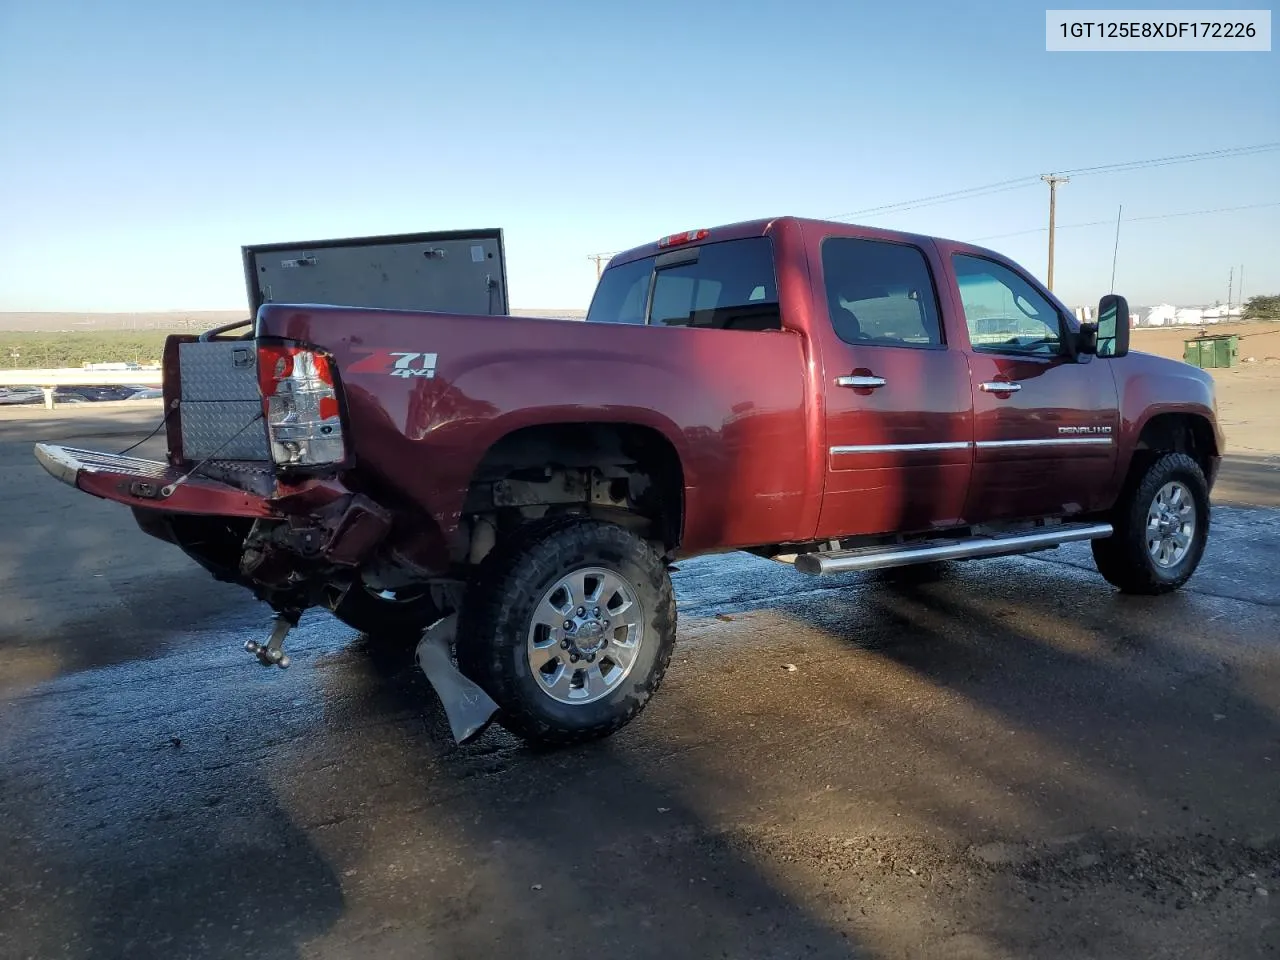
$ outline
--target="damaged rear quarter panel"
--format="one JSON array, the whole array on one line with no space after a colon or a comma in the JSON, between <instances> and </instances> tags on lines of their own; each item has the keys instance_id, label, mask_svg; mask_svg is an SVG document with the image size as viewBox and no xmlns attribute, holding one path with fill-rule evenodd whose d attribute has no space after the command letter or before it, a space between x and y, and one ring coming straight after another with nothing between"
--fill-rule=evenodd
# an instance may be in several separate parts
<instances>
[{"instance_id":1,"label":"damaged rear quarter panel","mask_svg":"<svg viewBox=\"0 0 1280 960\"><path fill-rule=\"evenodd\" d=\"M320 307L267 306L259 316L259 332L313 343L335 354L345 394L357 469L371 471L428 511L446 539L454 533L471 475L490 446L511 431L544 423L615 422L647 426L667 437L679 456L684 474L685 516L683 547L688 551L800 539L808 535L806 500L821 493L807 489L804 366L801 335L790 331L742 331L649 327L507 317L477 317ZM393 375L392 355L435 355L433 375Z\"/></svg>"}]
</instances>

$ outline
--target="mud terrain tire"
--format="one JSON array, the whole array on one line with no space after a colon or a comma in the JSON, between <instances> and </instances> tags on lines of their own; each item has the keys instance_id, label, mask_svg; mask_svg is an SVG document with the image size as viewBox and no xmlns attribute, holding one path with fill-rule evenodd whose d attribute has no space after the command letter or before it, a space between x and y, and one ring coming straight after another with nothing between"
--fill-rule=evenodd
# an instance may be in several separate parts
<instances>
[{"instance_id":1,"label":"mud terrain tire","mask_svg":"<svg viewBox=\"0 0 1280 960\"><path fill-rule=\"evenodd\" d=\"M1182 453L1164 453L1130 478L1113 512L1114 535L1091 542L1097 569L1109 583L1126 593L1156 595L1170 592L1182 586L1196 570L1206 545L1210 516L1208 484L1198 463Z\"/></svg>"},{"instance_id":2,"label":"mud terrain tire","mask_svg":"<svg viewBox=\"0 0 1280 960\"><path fill-rule=\"evenodd\" d=\"M480 685L500 706L498 721L510 731L536 745L557 747L611 735L636 717L659 686L671 657L676 633L676 610L673 590L664 559L643 540L617 525L579 517L563 517L529 524L499 543L481 564L467 593L459 623L457 653L460 670Z\"/></svg>"}]
</instances>

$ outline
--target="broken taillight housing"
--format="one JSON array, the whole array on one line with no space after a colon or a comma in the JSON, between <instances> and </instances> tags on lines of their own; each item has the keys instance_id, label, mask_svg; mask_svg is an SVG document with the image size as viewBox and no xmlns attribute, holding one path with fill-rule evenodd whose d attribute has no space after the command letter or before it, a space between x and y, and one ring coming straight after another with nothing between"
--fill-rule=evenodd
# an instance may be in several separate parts
<instances>
[{"instance_id":1,"label":"broken taillight housing","mask_svg":"<svg viewBox=\"0 0 1280 960\"><path fill-rule=\"evenodd\" d=\"M258 349L258 375L272 460L280 467L317 467L342 462L346 455L337 390L330 358L319 351L292 344L260 343Z\"/></svg>"}]
</instances>

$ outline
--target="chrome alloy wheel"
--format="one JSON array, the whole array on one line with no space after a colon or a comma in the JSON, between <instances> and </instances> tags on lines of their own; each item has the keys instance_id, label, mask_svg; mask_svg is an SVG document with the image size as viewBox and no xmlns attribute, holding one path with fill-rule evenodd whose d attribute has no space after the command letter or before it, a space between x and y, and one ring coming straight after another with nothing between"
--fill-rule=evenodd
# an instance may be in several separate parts
<instances>
[{"instance_id":1,"label":"chrome alloy wheel","mask_svg":"<svg viewBox=\"0 0 1280 960\"><path fill-rule=\"evenodd\" d=\"M1178 564L1187 555L1192 543L1196 526L1196 509L1194 499L1189 488L1181 481L1171 481L1160 488L1149 507L1146 528L1146 541L1149 552L1156 565L1162 568L1169 568Z\"/></svg>"},{"instance_id":2,"label":"chrome alloy wheel","mask_svg":"<svg viewBox=\"0 0 1280 960\"><path fill-rule=\"evenodd\" d=\"M571 705L594 702L612 691L630 672L644 637L644 615L633 587L615 572L597 566L572 571L558 579L545 591L533 613L527 641L528 664L541 690L555 701Z\"/></svg>"}]
</instances>

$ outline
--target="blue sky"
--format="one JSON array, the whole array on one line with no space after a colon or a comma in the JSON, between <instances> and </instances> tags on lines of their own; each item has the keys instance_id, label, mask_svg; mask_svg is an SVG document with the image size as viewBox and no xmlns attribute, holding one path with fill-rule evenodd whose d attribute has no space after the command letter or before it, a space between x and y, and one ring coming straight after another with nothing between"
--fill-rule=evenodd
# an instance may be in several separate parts
<instances>
[{"instance_id":1,"label":"blue sky","mask_svg":"<svg viewBox=\"0 0 1280 960\"><path fill-rule=\"evenodd\" d=\"M1044 5L818 2L454 3L392 0L190 4L136 0L119 4L0 0L0 310L234 309L244 306L240 244L496 225L506 229L512 305L585 308L596 279L588 254L628 247L677 230L782 213L820 217L1055 170L1280 140L1280 53L1046 54ZM1246 293L1280 292L1280 205L1251 210L1123 224L1116 287L1135 303L1225 300L1229 268L1244 263ZM1280 201L1280 151L1075 180L1059 190L1059 224L1138 217ZM971 240L1044 227L1048 188L1038 185L986 197L863 219L879 225ZM1110 284L1113 229L1104 225L1059 231L1055 289L1070 303L1095 302ZM1041 231L985 241L1044 275L1046 235Z\"/></svg>"}]
</instances>

